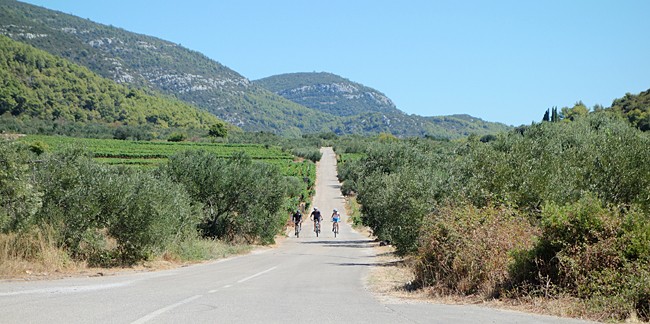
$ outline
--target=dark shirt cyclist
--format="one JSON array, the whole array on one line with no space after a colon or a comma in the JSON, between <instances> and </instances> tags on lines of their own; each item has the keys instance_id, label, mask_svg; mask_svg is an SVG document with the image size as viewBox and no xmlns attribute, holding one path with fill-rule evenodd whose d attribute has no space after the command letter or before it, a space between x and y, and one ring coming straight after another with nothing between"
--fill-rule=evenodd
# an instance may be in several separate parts
<instances>
[{"instance_id":1,"label":"dark shirt cyclist","mask_svg":"<svg viewBox=\"0 0 650 324\"><path fill-rule=\"evenodd\" d=\"M300 211L301 210L296 210L296 211L292 216L292 220L296 226L303 221L302 220L302 215Z\"/></svg>"},{"instance_id":2,"label":"dark shirt cyclist","mask_svg":"<svg viewBox=\"0 0 650 324\"><path fill-rule=\"evenodd\" d=\"M314 208L311 214L310 215L310 219L314 221L314 231L316 231L316 226L317 222L319 225L322 220L322 216L321 213L316 206Z\"/></svg>"}]
</instances>

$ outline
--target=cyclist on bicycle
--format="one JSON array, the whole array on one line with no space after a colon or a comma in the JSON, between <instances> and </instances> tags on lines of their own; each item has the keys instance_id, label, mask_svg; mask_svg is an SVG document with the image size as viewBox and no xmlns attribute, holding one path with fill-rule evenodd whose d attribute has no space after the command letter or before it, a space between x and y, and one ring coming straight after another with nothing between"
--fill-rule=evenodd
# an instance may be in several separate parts
<instances>
[{"instance_id":1,"label":"cyclist on bicycle","mask_svg":"<svg viewBox=\"0 0 650 324\"><path fill-rule=\"evenodd\" d=\"M334 232L336 227L337 229L339 225L337 224L340 222L341 218L341 216L337 209L334 209L331 217L333 224L332 231Z\"/></svg>"},{"instance_id":2,"label":"cyclist on bicycle","mask_svg":"<svg viewBox=\"0 0 650 324\"><path fill-rule=\"evenodd\" d=\"M292 221L294 222L294 226L296 227L301 225L300 224L302 223L302 216L303 216L300 211L300 210L297 209L295 213L292 216Z\"/></svg>"},{"instance_id":3,"label":"cyclist on bicycle","mask_svg":"<svg viewBox=\"0 0 650 324\"><path fill-rule=\"evenodd\" d=\"M314 208L311 214L310 215L310 220L313 220L314 222L314 231L316 231L316 228L317 224L320 225L322 218L321 212L319 211L317 207L314 207Z\"/></svg>"}]
</instances>

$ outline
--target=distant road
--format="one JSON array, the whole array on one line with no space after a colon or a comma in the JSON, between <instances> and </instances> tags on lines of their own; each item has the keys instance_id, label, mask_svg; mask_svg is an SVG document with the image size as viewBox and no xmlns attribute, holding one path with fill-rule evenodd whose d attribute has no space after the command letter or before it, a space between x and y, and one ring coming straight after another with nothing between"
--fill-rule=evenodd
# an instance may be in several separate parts
<instances>
[{"instance_id":1,"label":"distant road","mask_svg":"<svg viewBox=\"0 0 650 324\"><path fill-rule=\"evenodd\" d=\"M330 230L329 214L334 207L343 211L344 203L336 176L334 152L326 147L318 169L315 205L324 211L326 220L321 237L316 238L307 219L300 238L288 237L277 248L260 250L249 255L231 258L211 263L164 271L90 278L76 278L48 281L20 282L0 281L0 323L285 323L567 323L584 323L579 321L471 306L456 306L419 303L382 303L364 288L363 279L377 260L369 239L355 233L343 222L340 237L334 238Z\"/></svg>"}]
</instances>

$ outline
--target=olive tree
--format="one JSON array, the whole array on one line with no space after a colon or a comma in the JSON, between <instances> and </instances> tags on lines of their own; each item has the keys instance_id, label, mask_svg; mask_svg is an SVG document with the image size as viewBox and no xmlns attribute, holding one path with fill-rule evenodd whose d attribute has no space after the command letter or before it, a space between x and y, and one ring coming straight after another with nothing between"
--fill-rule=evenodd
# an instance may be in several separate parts
<instances>
[{"instance_id":1,"label":"olive tree","mask_svg":"<svg viewBox=\"0 0 650 324\"><path fill-rule=\"evenodd\" d=\"M284 216L281 212L285 194L284 178L276 167L262 163L253 162L251 158L243 154L237 154L227 160L208 152L199 150L181 152L171 157L166 165L161 168L162 173L166 174L173 180L183 184L193 199L203 204L204 218L200 225L205 236L233 241L235 240L271 242L283 225Z\"/></svg>"}]
</instances>

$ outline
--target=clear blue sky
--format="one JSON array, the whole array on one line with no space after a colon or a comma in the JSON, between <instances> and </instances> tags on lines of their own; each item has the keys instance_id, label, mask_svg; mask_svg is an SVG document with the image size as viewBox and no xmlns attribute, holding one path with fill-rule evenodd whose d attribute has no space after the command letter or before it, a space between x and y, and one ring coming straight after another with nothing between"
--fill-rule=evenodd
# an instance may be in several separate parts
<instances>
[{"instance_id":1,"label":"clear blue sky","mask_svg":"<svg viewBox=\"0 0 650 324\"><path fill-rule=\"evenodd\" d=\"M553 106L571 106L580 99L590 108L597 104L609 107L613 99L650 89L650 0L575 0L449 1L339 0L318 1L304 0L119 0L103 1L27 0L26 2L171 41L200 52L253 80L281 73L322 71L331 72L381 91L394 101L398 108L408 113L427 116L465 113L487 120L519 125L541 120L545 110Z\"/></svg>"}]
</instances>

